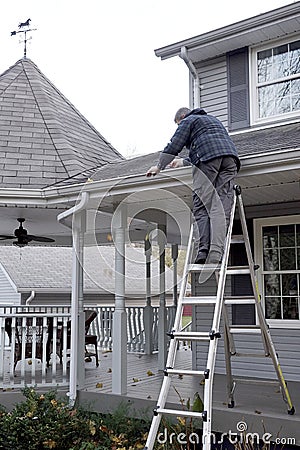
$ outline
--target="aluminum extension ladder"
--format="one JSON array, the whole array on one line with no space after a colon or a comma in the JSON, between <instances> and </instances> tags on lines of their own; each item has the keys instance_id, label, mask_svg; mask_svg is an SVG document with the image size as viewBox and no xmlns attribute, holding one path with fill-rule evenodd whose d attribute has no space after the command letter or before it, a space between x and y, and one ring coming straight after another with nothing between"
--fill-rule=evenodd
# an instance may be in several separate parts
<instances>
[{"instance_id":1,"label":"aluminum extension ladder","mask_svg":"<svg viewBox=\"0 0 300 450\"><path fill-rule=\"evenodd\" d=\"M214 268L212 264L191 264L193 249L193 227L191 227L183 276L173 328L169 334L171 338L163 381L144 450L152 450L156 440L162 415L196 418L203 420L203 436L202 440L203 450L210 450L212 439L212 406L213 382L218 341L221 337L220 326L221 317L223 317L225 358L226 362L228 401L228 408L234 407L234 391L236 383L232 376L231 363L231 358L237 354L234 343L233 334L242 333L260 333L266 357L270 357L273 363L283 398L288 407L288 414L294 414L295 410L292 404L287 385L284 378L263 312L255 271L259 267L254 265L240 188L237 184L234 188L235 194L227 234L222 261L220 265ZM173 375L182 376L198 376L204 381L203 412L179 409L169 409L165 407ZM208 345L206 370L182 370L175 367L178 342L183 340L198 341L205 341ZM214 305L214 309L211 329L207 332L191 332L181 331L182 316L185 305L204 305L210 304ZM200 272L200 276L205 271L215 272L217 283L217 291L215 296L206 296L188 297L186 293L188 277L191 272ZM226 305L234 304L254 304L258 325L240 326L230 326L226 309ZM253 294L249 296L240 296L228 297L224 295L227 275L238 275L245 274L250 275ZM240 267L232 267L228 266L230 246L235 243L245 243L248 265ZM242 230L242 236L232 236L233 224L236 210L237 208Z\"/></svg>"}]
</instances>

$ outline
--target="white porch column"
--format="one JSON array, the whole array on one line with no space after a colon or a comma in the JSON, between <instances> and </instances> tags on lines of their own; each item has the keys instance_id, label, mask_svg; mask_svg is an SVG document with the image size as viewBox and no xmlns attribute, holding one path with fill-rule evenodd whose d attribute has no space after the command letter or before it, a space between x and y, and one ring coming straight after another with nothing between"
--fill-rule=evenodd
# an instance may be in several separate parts
<instances>
[{"instance_id":1,"label":"white porch column","mask_svg":"<svg viewBox=\"0 0 300 450\"><path fill-rule=\"evenodd\" d=\"M177 271L178 263L177 265L178 251L178 244L172 244L172 252L173 272L173 303L174 307L177 307L178 297L178 275Z\"/></svg>"},{"instance_id":2,"label":"white porch column","mask_svg":"<svg viewBox=\"0 0 300 450\"><path fill-rule=\"evenodd\" d=\"M70 366L70 391L69 393L71 405L75 403L78 388L84 384L85 373L84 360L84 339L85 330L84 326L83 307L83 241L85 222L85 213L78 213L73 215L72 240L72 281L71 304L71 338L70 347L71 351Z\"/></svg>"},{"instance_id":3,"label":"white porch column","mask_svg":"<svg viewBox=\"0 0 300 450\"><path fill-rule=\"evenodd\" d=\"M151 303L151 253L152 255L151 244L149 239L149 235L145 239L145 246L146 268L146 305L144 309L143 316L144 327L145 337L145 354L152 354L153 350L153 337L152 333L153 327L153 309Z\"/></svg>"},{"instance_id":4,"label":"white porch column","mask_svg":"<svg viewBox=\"0 0 300 450\"><path fill-rule=\"evenodd\" d=\"M127 226L127 210L126 206L120 205L117 209L114 214L112 225L114 237L115 249L115 311L113 317L113 341L112 364L112 393L122 395L127 394L127 317L125 305L125 233Z\"/></svg>"},{"instance_id":5,"label":"white porch column","mask_svg":"<svg viewBox=\"0 0 300 450\"><path fill-rule=\"evenodd\" d=\"M164 370L165 368L167 356L167 312L166 307L165 284L165 246L166 224L158 224L158 231L159 229L158 237L160 260L159 268L160 282L160 296L159 300L158 327L158 370Z\"/></svg>"}]
</instances>

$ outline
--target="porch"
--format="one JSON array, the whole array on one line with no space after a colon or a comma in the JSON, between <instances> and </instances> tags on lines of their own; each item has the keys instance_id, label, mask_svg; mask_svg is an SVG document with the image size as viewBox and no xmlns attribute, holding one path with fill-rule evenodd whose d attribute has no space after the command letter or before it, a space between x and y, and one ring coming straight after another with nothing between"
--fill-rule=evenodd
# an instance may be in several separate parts
<instances>
[{"instance_id":1,"label":"porch","mask_svg":"<svg viewBox=\"0 0 300 450\"><path fill-rule=\"evenodd\" d=\"M277 385L269 385L263 380L244 383L237 386L235 398L235 407L231 409L227 408L226 375L215 374L213 401L213 432L231 433L234 439L234 433L239 433L242 427L241 422L246 423L248 433L257 433L261 438L265 433L269 433L273 436L269 440L282 439L278 444L285 443L300 445L300 417L297 413L300 410L300 382L289 382L289 389L297 414L291 416L287 414L287 410ZM162 372L157 370L158 362L157 352L151 355L128 353L127 395L118 395L112 394L112 351L99 351L100 366L96 367L94 358L89 362L85 362L85 381L78 393L78 400L80 404L89 406L94 410L106 413L111 411L123 401L132 406L132 413L151 418L158 396L163 376ZM194 393L198 391L202 395L203 387L196 376L190 377L185 376L173 378L169 395L168 403L171 408L180 408L180 398L186 402L189 397L192 401ZM0 393L0 403L9 408L23 398L20 389L3 389ZM191 367L192 353L189 348L181 348L177 354L177 365L183 369ZM62 366L57 366L57 377L62 376ZM61 392L66 392L68 388L60 387ZM16 374L16 378L20 377L20 372ZM67 365L67 375L70 369ZM42 392L47 388L40 388Z\"/></svg>"}]
</instances>

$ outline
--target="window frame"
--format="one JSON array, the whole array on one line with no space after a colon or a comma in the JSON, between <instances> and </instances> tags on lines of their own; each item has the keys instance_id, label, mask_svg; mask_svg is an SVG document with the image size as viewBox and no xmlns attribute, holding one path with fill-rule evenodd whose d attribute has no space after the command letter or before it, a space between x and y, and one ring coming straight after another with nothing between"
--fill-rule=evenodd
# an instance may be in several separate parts
<instances>
[{"instance_id":1,"label":"window frame","mask_svg":"<svg viewBox=\"0 0 300 450\"><path fill-rule=\"evenodd\" d=\"M254 219L254 260L259 266L257 273L258 288L261 295L263 309L265 314L265 304L263 280L263 274L271 271L263 271L263 237L262 233L263 227L269 226L296 225L300 224L300 215L291 215L289 216L281 216L265 218ZM281 328L300 329L300 317L298 320L290 319L265 319L270 327L271 328ZM300 269L296 270L286 271L279 270L272 273L300 273Z\"/></svg>"},{"instance_id":2,"label":"window frame","mask_svg":"<svg viewBox=\"0 0 300 450\"><path fill-rule=\"evenodd\" d=\"M264 45L259 45L253 46L249 48L249 59L250 101L250 121L252 125L266 124L282 120L286 120L290 119L299 118L300 110L295 111L281 114L274 115L267 117L259 117L258 105L257 74L257 56L258 52L267 50L272 49L279 46L284 45L300 40L300 34L295 35L295 36L287 38L283 40L277 40L271 41ZM294 77L290 78L286 78L289 80ZM299 77L297 76L295 79Z\"/></svg>"}]
</instances>

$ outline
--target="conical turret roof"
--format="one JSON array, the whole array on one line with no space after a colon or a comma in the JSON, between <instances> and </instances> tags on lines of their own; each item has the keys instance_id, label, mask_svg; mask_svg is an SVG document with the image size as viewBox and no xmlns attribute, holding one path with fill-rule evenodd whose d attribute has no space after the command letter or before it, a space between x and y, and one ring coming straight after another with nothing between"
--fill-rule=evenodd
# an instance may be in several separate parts
<instances>
[{"instance_id":1,"label":"conical turret roof","mask_svg":"<svg viewBox=\"0 0 300 450\"><path fill-rule=\"evenodd\" d=\"M56 184L78 182L81 174L100 168L109 163L124 160L123 156L106 140L43 74L30 59L24 58L17 62L0 76L0 179L1 187L20 188L45 188Z\"/></svg>"}]
</instances>

